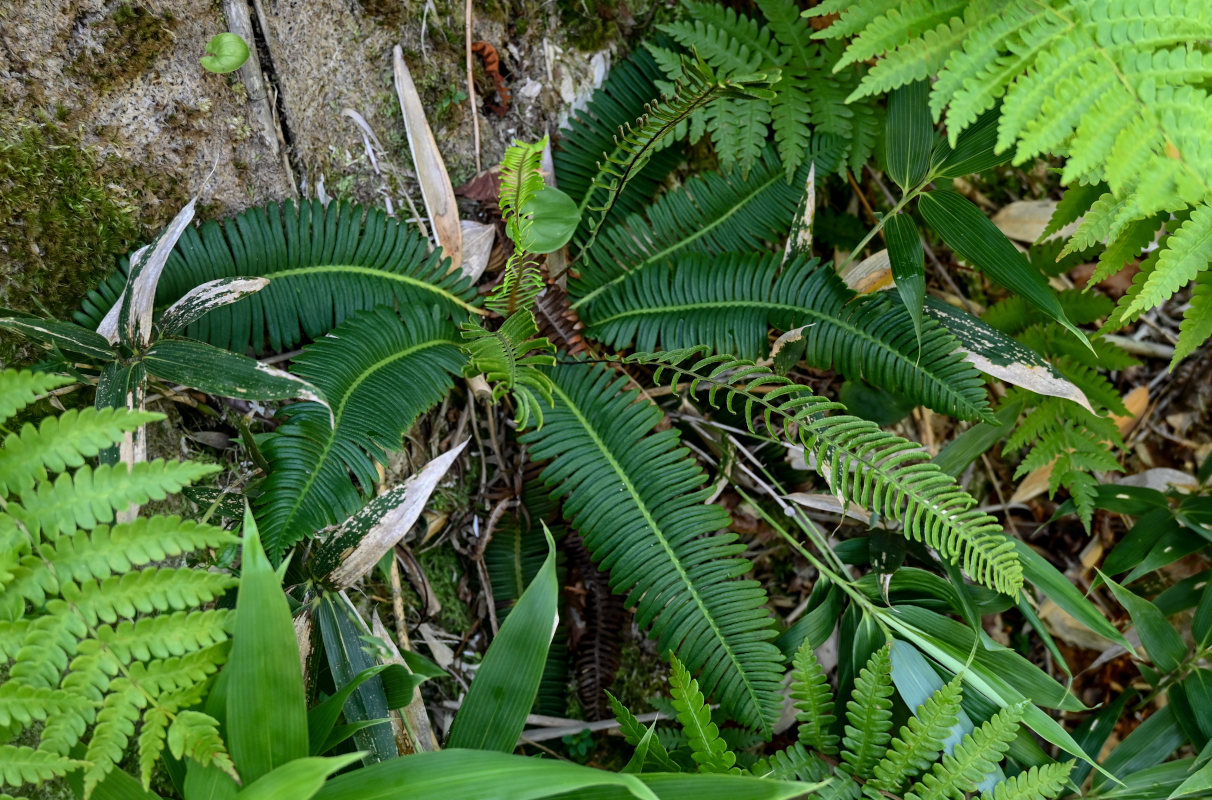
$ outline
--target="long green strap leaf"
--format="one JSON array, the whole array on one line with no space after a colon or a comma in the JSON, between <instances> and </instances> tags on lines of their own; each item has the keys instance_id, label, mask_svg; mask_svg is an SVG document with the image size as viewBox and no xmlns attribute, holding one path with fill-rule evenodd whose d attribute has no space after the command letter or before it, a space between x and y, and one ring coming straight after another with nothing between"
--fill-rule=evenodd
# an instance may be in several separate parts
<instances>
[{"instance_id":1,"label":"long green strap leaf","mask_svg":"<svg viewBox=\"0 0 1212 800\"><path fill-rule=\"evenodd\" d=\"M548 554L539 572L508 615L488 650L453 723L448 743L449 747L512 752L535 700L546 662L547 653L557 623L558 583L556 575L554 542L545 527Z\"/></svg>"},{"instance_id":2,"label":"long green strap leaf","mask_svg":"<svg viewBox=\"0 0 1212 800\"><path fill-rule=\"evenodd\" d=\"M309 754L306 703L298 648L289 607L278 576L271 566L262 546L251 510L245 513L241 580L238 594L233 648L226 669L229 677L226 721L229 748L245 786L280 766Z\"/></svg>"}]
</instances>

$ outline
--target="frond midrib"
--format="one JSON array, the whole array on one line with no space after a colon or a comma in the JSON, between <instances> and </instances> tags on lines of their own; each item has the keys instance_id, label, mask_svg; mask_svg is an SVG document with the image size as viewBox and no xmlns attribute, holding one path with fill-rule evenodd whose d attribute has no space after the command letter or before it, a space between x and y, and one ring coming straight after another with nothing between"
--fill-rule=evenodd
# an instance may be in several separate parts
<instances>
[{"instance_id":1,"label":"frond midrib","mask_svg":"<svg viewBox=\"0 0 1212 800\"><path fill-rule=\"evenodd\" d=\"M320 477L319 465L327 462L338 438L336 435L350 400L362 383L375 373L389 364L429 348L450 344L444 339L432 339L413 346L397 351L375 363L359 373L357 377L340 397L339 401L331 405L333 416L333 424L325 441L315 469L309 470L307 479L300 490L295 492L295 498L279 529L283 531L289 530L296 516L305 504L304 501Z\"/></svg>"},{"instance_id":2,"label":"frond midrib","mask_svg":"<svg viewBox=\"0 0 1212 800\"><path fill-rule=\"evenodd\" d=\"M770 178L736 201L725 213L720 215L713 221L687 236L679 236L675 242L664 249L650 256L588 293L571 304L571 308L575 310L594 299L597 295L664 258L689 246L720 226L737 214L752 200L773 185L783 180L783 173L776 171L772 171Z\"/></svg>"},{"instance_id":3,"label":"frond midrib","mask_svg":"<svg viewBox=\"0 0 1212 800\"><path fill-rule=\"evenodd\" d=\"M750 683L742 661L738 658L729 641L704 602L697 588L685 570L681 561L630 478L588 420L566 392L558 384L554 384L554 392L590 437L602 457L625 487L642 514L650 530L675 568L679 578L688 591L702 618L707 621L716 640L726 653L728 662L732 665L734 673L739 676L753 708L761 715L762 704L756 688Z\"/></svg>"},{"instance_id":4,"label":"frond midrib","mask_svg":"<svg viewBox=\"0 0 1212 800\"><path fill-rule=\"evenodd\" d=\"M826 314L807 306L763 300L744 299L746 307L768 308L772 311L786 311L815 321L807 324L825 324L834 326L868 343L870 347L863 350L872 349L892 355L896 363L902 364L906 373L919 370L918 364L910 360L908 356L894 349L888 344L878 339L865 330L850 324L846 318ZM590 323L591 328L598 328L610 323L630 317L640 317L682 311L721 309L730 309L736 306L736 302L711 301L702 303L681 304L630 309ZM957 391L952 383L940 380L929 371L920 371L921 375L929 379L930 384L939 387L945 396L952 397L956 409L969 408L979 417L984 418L988 415Z\"/></svg>"},{"instance_id":5,"label":"frond midrib","mask_svg":"<svg viewBox=\"0 0 1212 800\"><path fill-rule=\"evenodd\" d=\"M360 274L383 280L406 284L415 288L435 294L447 301L477 315L483 315L487 312L463 300L456 295L432 283L406 275L354 264L324 264L292 268L267 273L267 277L273 280L298 276L307 276L325 272Z\"/></svg>"}]
</instances>

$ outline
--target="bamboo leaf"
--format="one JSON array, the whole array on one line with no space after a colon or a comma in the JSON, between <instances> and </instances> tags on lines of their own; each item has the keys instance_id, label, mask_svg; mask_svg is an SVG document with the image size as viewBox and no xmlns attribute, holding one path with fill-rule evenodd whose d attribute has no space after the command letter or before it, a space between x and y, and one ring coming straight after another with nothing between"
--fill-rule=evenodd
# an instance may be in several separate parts
<instances>
[{"instance_id":1,"label":"bamboo leaf","mask_svg":"<svg viewBox=\"0 0 1212 800\"><path fill-rule=\"evenodd\" d=\"M8 329L34 341L56 347L65 352L106 361L114 360L115 354L108 341L102 335L72 323L23 316L0 318L0 328Z\"/></svg>"},{"instance_id":2,"label":"bamboo leaf","mask_svg":"<svg viewBox=\"0 0 1212 800\"><path fill-rule=\"evenodd\" d=\"M261 363L249 357L230 352L202 342L183 339L166 339L157 342L148 349L144 361L149 373L163 380L188 386L210 394L253 400L276 400L299 399L315 401L327 407L327 403L319 389L306 381L289 373Z\"/></svg>"},{"instance_id":3,"label":"bamboo leaf","mask_svg":"<svg viewBox=\"0 0 1212 800\"><path fill-rule=\"evenodd\" d=\"M161 316L158 324L162 333L170 335L178 333L213 309L233 303L268 286L270 282L269 278L257 277L249 278L233 277L212 280L195 287L171 305Z\"/></svg>"},{"instance_id":4,"label":"bamboo leaf","mask_svg":"<svg viewBox=\"0 0 1212 800\"><path fill-rule=\"evenodd\" d=\"M885 222L884 230L892 273L898 293L912 318L920 352L923 324L923 309L925 298L924 254L917 228L910 217L904 214L898 214L888 218Z\"/></svg>"},{"instance_id":5,"label":"bamboo leaf","mask_svg":"<svg viewBox=\"0 0 1212 800\"><path fill-rule=\"evenodd\" d=\"M926 175L934 137L934 131L928 101L930 82L924 80L908 84L890 93L885 138L885 160L889 174L905 193L919 185Z\"/></svg>"},{"instance_id":6,"label":"bamboo leaf","mask_svg":"<svg viewBox=\"0 0 1212 800\"><path fill-rule=\"evenodd\" d=\"M920 195L918 208L925 220L957 254L978 268L995 281L1019 295L1069 330L1089 348L1089 343L1084 334L1069 321L1056 296L1041 273L1032 265L976 206L959 194L948 190L937 190Z\"/></svg>"}]
</instances>

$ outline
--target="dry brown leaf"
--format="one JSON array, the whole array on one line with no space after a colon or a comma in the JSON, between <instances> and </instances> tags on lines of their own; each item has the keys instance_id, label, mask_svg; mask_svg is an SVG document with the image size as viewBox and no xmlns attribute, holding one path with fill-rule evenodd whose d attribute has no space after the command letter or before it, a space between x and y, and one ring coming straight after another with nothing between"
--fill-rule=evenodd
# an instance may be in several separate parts
<instances>
[{"instance_id":1,"label":"dry brown leaf","mask_svg":"<svg viewBox=\"0 0 1212 800\"><path fill-rule=\"evenodd\" d=\"M401 47L397 44L393 49L393 65L396 90L406 128L407 136L423 198L438 243L445 255L451 259L450 272L460 269L462 264L462 231L453 188L444 162L426 118L422 103L404 59Z\"/></svg>"},{"instance_id":2,"label":"dry brown leaf","mask_svg":"<svg viewBox=\"0 0 1212 800\"><path fill-rule=\"evenodd\" d=\"M888 288L894 285L888 253L885 248L857 263L852 263L842 270L840 276L849 288L860 294L867 294Z\"/></svg>"}]
</instances>

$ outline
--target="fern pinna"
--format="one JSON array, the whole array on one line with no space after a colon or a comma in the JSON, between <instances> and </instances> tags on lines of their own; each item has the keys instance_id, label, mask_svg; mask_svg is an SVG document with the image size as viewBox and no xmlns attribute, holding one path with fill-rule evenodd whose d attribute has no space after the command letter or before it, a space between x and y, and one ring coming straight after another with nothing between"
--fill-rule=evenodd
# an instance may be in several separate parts
<instances>
[{"instance_id":1,"label":"fern pinna","mask_svg":"<svg viewBox=\"0 0 1212 800\"><path fill-rule=\"evenodd\" d=\"M771 85L772 97L726 99L698 113L691 121L690 134L693 140L708 132L724 169L748 173L758 162L772 129L788 182L808 159L817 136L835 137L842 150L842 158L832 168L857 170L871 157L880 127L878 109L872 101L845 102L863 75L859 65L835 75L830 69L842 50L835 44L813 42L811 26L801 18L795 4L779 0L757 0L764 19L754 19L718 3L683 0L687 19L657 26L681 45L696 52L723 76L778 70L779 79ZM680 59L673 51L651 42L647 46L671 80L683 74Z\"/></svg>"},{"instance_id":2,"label":"fern pinna","mask_svg":"<svg viewBox=\"0 0 1212 800\"><path fill-rule=\"evenodd\" d=\"M1212 68L1206 44L1212 36L1212 5L1202 0L1025 0L909 0L905 2L826 0L805 13L813 15L840 14L818 37L850 41L835 69L880 56L850 98L863 98L935 75L930 101L936 122L945 111L950 143L985 111L1000 105L996 150L1014 149L1016 164L1046 153L1067 156L1062 177L1073 195L1064 223L1083 217L1072 238L1072 250L1105 241L1112 256L1103 260L1092 284L1110 275L1138 256L1164 224L1167 240L1143 262L1112 323L1123 324L1159 305L1188 283L1196 284L1174 356L1183 359L1212 334L1212 180L1212 151L1205 135L1212 124L1212 100L1207 87Z\"/></svg>"},{"instance_id":3,"label":"fern pinna","mask_svg":"<svg viewBox=\"0 0 1212 800\"><path fill-rule=\"evenodd\" d=\"M182 566L156 566L157 562L235 543L235 538L216 527L162 515L115 523L116 515L130 506L161 498L218 469L209 465L163 462L93 467L87 462L144 424L163 419L162 415L114 409L69 411L7 432L0 450L0 673L0 783L21 788L81 769L86 795L122 760L138 726L136 753L145 787L168 738L172 750L231 771L231 762L218 739L215 719L186 709L198 703L227 652L231 612L207 607L236 583L230 575ZM50 391L73 381L65 377L8 370L0 373L0 424Z\"/></svg>"},{"instance_id":4,"label":"fern pinna","mask_svg":"<svg viewBox=\"0 0 1212 800\"><path fill-rule=\"evenodd\" d=\"M1036 765L1008 779L999 766L1018 733L1022 707L1005 708L975 727L961 710L962 691L959 677L929 695L915 710L909 706L907 723L894 732L891 713L895 703L904 708L893 682L891 645L877 650L862 669L850 699L844 704L836 702L810 645L805 641L796 654L789 690L795 702L799 741L753 764L748 774L804 783L805 796L826 800L857 800L861 798L902 797L906 800L958 800L980 791L980 800L1053 800L1065 790L1073 762ZM634 769L674 770L685 768L700 772L743 772L736 765L739 755L728 748L698 687L678 661L673 659L669 686L678 722L687 736L673 753L657 743L618 700L611 699L626 740L637 748ZM848 722L839 760L830 756L837 751L837 736L821 737L821 731L834 725L835 713L844 707Z\"/></svg>"}]
</instances>

